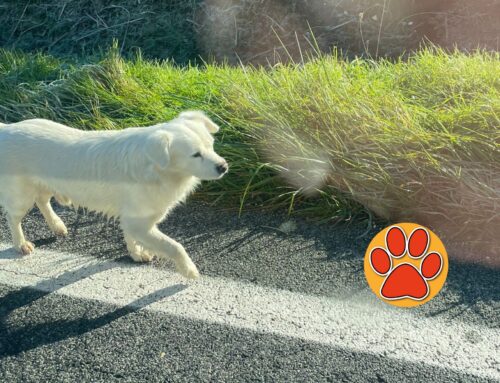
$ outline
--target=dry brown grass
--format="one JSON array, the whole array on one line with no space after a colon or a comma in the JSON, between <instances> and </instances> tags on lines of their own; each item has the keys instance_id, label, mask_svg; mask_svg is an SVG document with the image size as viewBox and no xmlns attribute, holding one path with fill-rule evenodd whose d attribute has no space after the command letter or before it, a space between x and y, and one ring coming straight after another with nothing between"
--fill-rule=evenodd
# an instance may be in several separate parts
<instances>
[{"instance_id":1,"label":"dry brown grass","mask_svg":"<svg viewBox=\"0 0 500 383\"><path fill-rule=\"evenodd\" d=\"M322 52L330 53L335 46L348 57L361 56L373 58L384 57L398 57L419 47L421 41L430 41L439 46L448 48L473 49L481 47L498 51L500 34L500 0L374 0L196 0L159 2L154 0L126 0L114 3L104 0L68 0L57 2L42 0L5 0L0 5L0 46L28 50L39 50L60 56L70 55L82 57L106 51L114 39L118 40L121 53L127 57L140 49L146 58L173 58L178 64L196 60L200 54L205 60L226 61L231 63L274 64L278 62L299 61L317 48Z\"/></svg>"}]
</instances>

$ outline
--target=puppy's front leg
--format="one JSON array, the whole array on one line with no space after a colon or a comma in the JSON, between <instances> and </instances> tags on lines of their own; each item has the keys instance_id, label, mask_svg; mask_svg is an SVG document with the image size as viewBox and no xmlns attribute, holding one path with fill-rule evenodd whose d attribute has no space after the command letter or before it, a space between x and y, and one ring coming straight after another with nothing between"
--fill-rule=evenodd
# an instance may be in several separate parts
<instances>
[{"instance_id":1,"label":"puppy's front leg","mask_svg":"<svg viewBox=\"0 0 500 383\"><path fill-rule=\"evenodd\" d=\"M181 244L164 234L155 226L148 228L147 225L138 225L137 222L132 223L122 218L122 228L128 245L132 238L146 249L163 258L171 258L174 262L179 273L187 278L195 279L199 277L199 273L195 265ZM137 258L133 255L131 254L132 258Z\"/></svg>"}]
</instances>

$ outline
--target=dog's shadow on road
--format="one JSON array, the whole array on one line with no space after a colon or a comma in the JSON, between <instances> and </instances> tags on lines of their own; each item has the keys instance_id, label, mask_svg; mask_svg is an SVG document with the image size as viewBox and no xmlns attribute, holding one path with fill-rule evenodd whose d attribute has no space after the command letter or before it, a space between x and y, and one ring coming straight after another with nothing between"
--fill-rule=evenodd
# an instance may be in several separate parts
<instances>
[{"instance_id":1,"label":"dog's shadow on road","mask_svg":"<svg viewBox=\"0 0 500 383\"><path fill-rule=\"evenodd\" d=\"M13 248L6 248L8 249L0 250L0 260L11 260L18 259L23 256ZM55 243L58 239L54 236L46 238L41 238L33 241L33 245L34 244L36 248L41 247L42 247Z\"/></svg>"},{"instance_id":2,"label":"dog's shadow on road","mask_svg":"<svg viewBox=\"0 0 500 383\"><path fill-rule=\"evenodd\" d=\"M223 212L204 205L194 205L178 207L160 228L181 242L191 254L203 275L230 278L268 287L315 295L333 296L347 301L357 299L361 295L370 293L364 277L363 266L364 252L370 240L380 228L367 229L367 225L313 225L297 219L297 230L289 234L280 232L279 227L287 217L262 214L249 214L240 218L233 212ZM493 326L498 322L498 315L487 307L495 307L500 301L499 271L479 265L451 262L446 286L436 298L416 311L424 316L454 318L486 323ZM76 213L66 209L59 209L59 213L68 226L69 236L63 240L57 239L51 235L38 212L31 213L34 218L26 223L29 238L42 238L35 242L39 248L85 254L103 260L127 261L127 252L119 225L94 214ZM0 253L0 259L13 259L13 253L7 250Z\"/></svg>"},{"instance_id":3,"label":"dog's shadow on road","mask_svg":"<svg viewBox=\"0 0 500 383\"><path fill-rule=\"evenodd\" d=\"M7 356L12 356L45 345L51 344L87 333L107 325L114 321L168 297L173 296L188 287L182 284L175 284L141 297L125 306L116 309L99 316L91 318L80 316L74 319L60 319L17 327L14 314L15 310L28 308L33 304L44 304L42 300L57 290L70 285L98 273L117 267L117 263L112 261L102 263L85 265L77 269L66 272L55 278L42 281L32 287L28 287L9 292L0 297L0 359ZM0 252L0 256L8 257L12 256L13 250L5 250ZM70 312L70 306L66 310Z\"/></svg>"},{"instance_id":4,"label":"dog's shadow on road","mask_svg":"<svg viewBox=\"0 0 500 383\"><path fill-rule=\"evenodd\" d=\"M19 253L12 248L7 248L9 249L0 250L0 260L14 260L19 258Z\"/></svg>"}]
</instances>

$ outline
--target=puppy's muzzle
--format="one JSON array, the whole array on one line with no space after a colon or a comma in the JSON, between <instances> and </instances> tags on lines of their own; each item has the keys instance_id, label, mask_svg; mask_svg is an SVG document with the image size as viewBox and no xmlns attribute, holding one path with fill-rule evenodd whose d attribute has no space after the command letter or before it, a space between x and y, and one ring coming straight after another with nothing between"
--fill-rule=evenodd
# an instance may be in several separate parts
<instances>
[{"instance_id":1,"label":"puppy's muzzle","mask_svg":"<svg viewBox=\"0 0 500 383\"><path fill-rule=\"evenodd\" d=\"M225 174L228 170L228 166L227 162L224 161L224 162L217 165L216 166L216 171L221 175Z\"/></svg>"}]
</instances>

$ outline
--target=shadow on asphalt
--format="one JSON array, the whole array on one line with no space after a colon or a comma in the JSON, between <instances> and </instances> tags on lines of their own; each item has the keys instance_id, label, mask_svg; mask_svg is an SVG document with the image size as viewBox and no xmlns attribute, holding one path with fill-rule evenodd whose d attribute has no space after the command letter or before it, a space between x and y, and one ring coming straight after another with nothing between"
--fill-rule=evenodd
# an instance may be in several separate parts
<instances>
[{"instance_id":1,"label":"shadow on asphalt","mask_svg":"<svg viewBox=\"0 0 500 383\"><path fill-rule=\"evenodd\" d=\"M381 228L376 228L366 233L366 225L317 225L296 219L297 229L289 235L280 231L279 226L289 218L283 215L256 213L246 213L240 218L233 212L216 210L206 205L194 203L176 209L159 227L166 233L184 245L203 275L228 278L274 288L309 294L329 296L344 300L353 300L369 291L363 274L363 262L364 252L371 238ZM416 311L425 316L436 316L445 315L449 318L459 318L465 313L470 320L492 327L500 327L500 317L490 309L498 306L500 299L500 271L479 265L451 262L446 286L436 298ZM38 211L34 210L23 224L28 238L39 241L41 248L78 253L121 262L130 262L119 226L116 221L109 221L95 214L77 214L70 210L58 208L58 213L68 226L69 234L65 239L49 240L53 237L44 223ZM5 220L0 214L0 230Z\"/></svg>"},{"instance_id":2,"label":"shadow on asphalt","mask_svg":"<svg viewBox=\"0 0 500 383\"><path fill-rule=\"evenodd\" d=\"M0 253L0 260L11 260L18 259L19 257L19 255L14 249L10 248L9 249L1 250Z\"/></svg>"},{"instance_id":3,"label":"shadow on asphalt","mask_svg":"<svg viewBox=\"0 0 500 383\"><path fill-rule=\"evenodd\" d=\"M50 344L81 335L106 325L118 319L186 289L186 285L178 284L161 289L140 298L123 307L95 318L89 318L81 317L75 320L64 320L50 321L32 326L19 327L8 323L10 314L15 310L25 307L57 290L101 272L116 267L116 262L110 261L105 263L87 265L75 270L64 273L55 278L43 281L32 287L19 289L8 293L0 298L0 356L12 356L45 345ZM4 341L8 339L15 339L16 343Z\"/></svg>"},{"instance_id":4,"label":"shadow on asphalt","mask_svg":"<svg viewBox=\"0 0 500 383\"><path fill-rule=\"evenodd\" d=\"M441 305L434 307L434 302L430 300L429 304L424 306L428 308L427 316L436 317L448 311L450 319L458 318L463 314L469 310L475 311L476 316L493 319L494 323L490 323L491 327L495 327L500 328L500 312L498 312L500 301L500 271L488 268L481 265L458 263L450 263L448 275L445 286L445 290L454 298L447 301L445 305ZM485 311L491 309L492 303L494 311L496 306L497 313L492 313ZM439 294L435 299L439 299ZM489 323L483 323L485 326ZM489 317L494 314L493 318Z\"/></svg>"}]
</instances>

